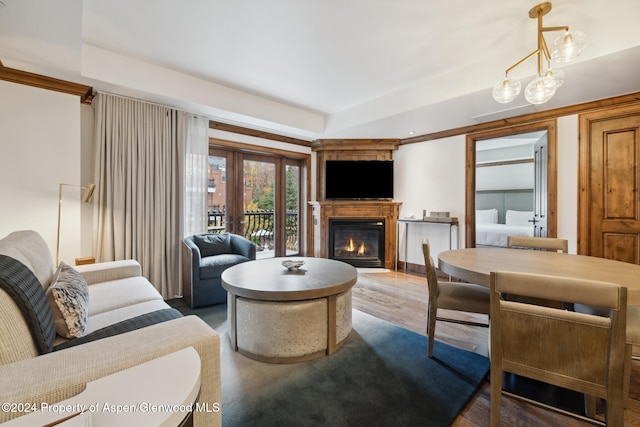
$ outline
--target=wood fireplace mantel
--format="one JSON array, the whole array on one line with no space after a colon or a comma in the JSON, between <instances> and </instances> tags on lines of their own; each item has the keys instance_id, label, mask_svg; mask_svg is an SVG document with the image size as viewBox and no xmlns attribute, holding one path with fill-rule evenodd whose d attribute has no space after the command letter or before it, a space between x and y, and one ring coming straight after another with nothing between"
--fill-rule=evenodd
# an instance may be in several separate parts
<instances>
[{"instance_id":1,"label":"wood fireplace mantel","mask_svg":"<svg viewBox=\"0 0 640 427\"><path fill-rule=\"evenodd\" d=\"M313 142L311 147L317 156L317 189L318 201L308 203L312 206L313 227L312 246L314 256L328 258L329 219L333 218L350 219L385 219L385 268L391 269L395 268L395 258L396 224L399 214L401 202L370 200L347 200L333 201L325 199L325 176L327 160L392 160L394 151L398 149L400 143L400 139L321 139Z\"/></svg>"},{"instance_id":2,"label":"wood fireplace mantel","mask_svg":"<svg viewBox=\"0 0 640 427\"><path fill-rule=\"evenodd\" d=\"M391 201L371 201L367 200L345 201L317 201L309 202L312 209L314 237L313 256L327 258L329 241L329 220L333 218L350 219L384 219L385 225L385 268L394 269L395 256L396 224L399 214L401 202Z\"/></svg>"}]
</instances>

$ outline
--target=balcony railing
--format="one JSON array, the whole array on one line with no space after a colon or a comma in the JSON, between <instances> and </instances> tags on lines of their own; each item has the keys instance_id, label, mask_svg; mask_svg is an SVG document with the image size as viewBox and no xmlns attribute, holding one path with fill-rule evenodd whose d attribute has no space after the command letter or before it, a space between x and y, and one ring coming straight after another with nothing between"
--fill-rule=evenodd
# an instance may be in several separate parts
<instances>
[{"instance_id":1,"label":"balcony railing","mask_svg":"<svg viewBox=\"0 0 640 427\"><path fill-rule=\"evenodd\" d=\"M272 249L274 242L274 211L244 211L244 237L252 241L262 248L267 249ZM298 211L287 211L285 221L286 251L298 251L299 237L299 215ZM209 219L208 226L209 233L221 233L226 231L226 211L210 211L208 214Z\"/></svg>"}]
</instances>

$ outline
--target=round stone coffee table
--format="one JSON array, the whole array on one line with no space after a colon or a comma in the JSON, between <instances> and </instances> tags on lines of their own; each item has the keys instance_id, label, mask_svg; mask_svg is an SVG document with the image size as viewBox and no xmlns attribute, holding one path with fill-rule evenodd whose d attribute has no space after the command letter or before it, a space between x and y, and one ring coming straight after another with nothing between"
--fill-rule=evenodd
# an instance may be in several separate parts
<instances>
[{"instance_id":1,"label":"round stone coffee table","mask_svg":"<svg viewBox=\"0 0 640 427\"><path fill-rule=\"evenodd\" d=\"M296 258L305 262L298 270L290 271L282 265L282 261L293 258L276 258L251 261L236 265L225 270L221 276L223 288L228 291L228 304L229 334L233 349L250 358L271 363L290 363L309 360L333 353L344 343L352 329L352 312L351 289L357 280L357 270L345 262L321 258Z\"/></svg>"}]
</instances>

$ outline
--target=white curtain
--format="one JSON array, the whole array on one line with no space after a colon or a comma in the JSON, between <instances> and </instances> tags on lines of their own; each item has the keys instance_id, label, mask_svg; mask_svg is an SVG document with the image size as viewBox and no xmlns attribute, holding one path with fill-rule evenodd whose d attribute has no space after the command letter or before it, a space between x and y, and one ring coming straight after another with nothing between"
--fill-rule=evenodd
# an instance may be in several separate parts
<instances>
[{"instance_id":1,"label":"white curtain","mask_svg":"<svg viewBox=\"0 0 640 427\"><path fill-rule=\"evenodd\" d=\"M183 203L184 222L183 237L190 235L203 233L207 231L208 218L207 213L208 171L208 120L182 111L179 115L179 131L185 142L184 175L183 173L184 183L182 187L184 192Z\"/></svg>"},{"instance_id":2,"label":"white curtain","mask_svg":"<svg viewBox=\"0 0 640 427\"><path fill-rule=\"evenodd\" d=\"M106 261L122 259L135 259L141 263L143 275L151 281L165 298L171 298L181 294L180 284L181 244L185 229L183 207L187 137L196 133L183 113L166 107L104 93L99 93L94 101L95 109L96 176L94 252L98 261Z\"/></svg>"}]
</instances>

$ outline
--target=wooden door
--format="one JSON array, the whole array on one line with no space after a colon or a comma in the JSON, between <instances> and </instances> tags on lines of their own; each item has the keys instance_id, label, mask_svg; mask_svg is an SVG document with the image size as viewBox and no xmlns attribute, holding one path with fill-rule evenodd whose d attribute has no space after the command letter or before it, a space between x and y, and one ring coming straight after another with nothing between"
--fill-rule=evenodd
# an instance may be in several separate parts
<instances>
[{"instance_id":1,"label":"wooden door","mask_svg":"<svg viewBox=\"0 0 640 427\"><path fill-rule=\"evenodd\" d=\"M638 191L640 180L639 160L640 154L640 103L629 106L582 115L580 119L580 138L579 226L578 253L638 264L640 263L640 202Z\"/></svg>"}]
</instances>

